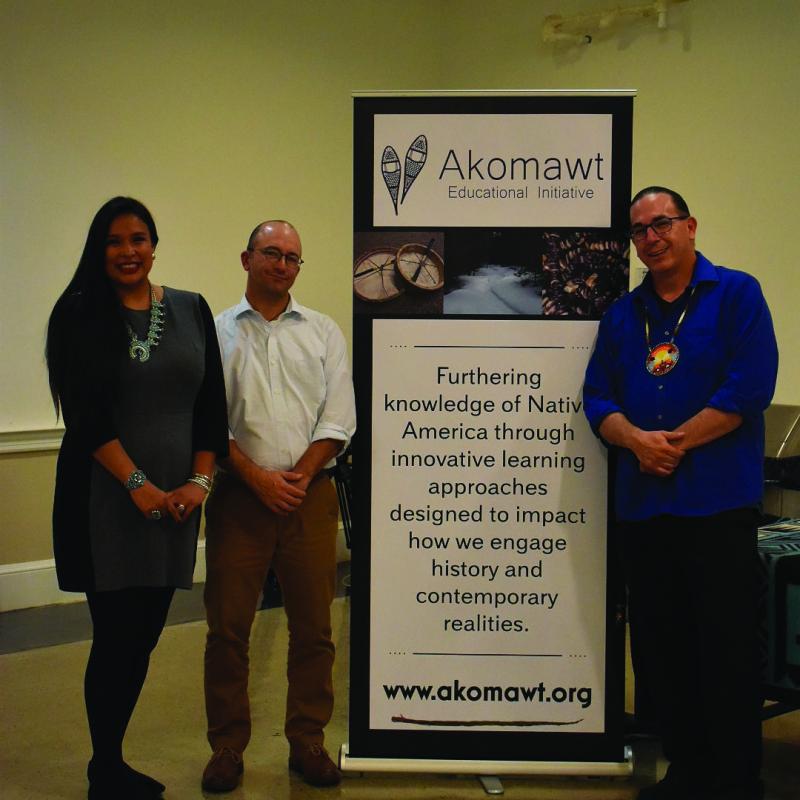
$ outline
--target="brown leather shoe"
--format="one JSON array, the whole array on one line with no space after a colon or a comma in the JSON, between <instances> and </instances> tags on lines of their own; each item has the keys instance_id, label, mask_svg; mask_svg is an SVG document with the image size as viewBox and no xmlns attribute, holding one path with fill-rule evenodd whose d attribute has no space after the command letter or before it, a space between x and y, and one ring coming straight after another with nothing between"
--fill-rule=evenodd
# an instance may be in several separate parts
<instances>
[{"instance_id":1,"label":"brown leather shoe","mask_svg":"<svg viewBox=\"0 0 800 800\"><path fill-rule=\"evenodd\" d=\"M214 793L221 793L233 791L238 785L244 768L242 755L228 747L223 747L213 753L203 773L201 786L203 790Z\"/></svg>"},{"instance_id":2,"label":"brown leather shoe","mask_svg":"<svg viewBox=\"0 0 800 800\"><path fill-rule=\"evenodd\" d=\"M290 750L289 768L301 775L306 783L313 786L333 786L339 784L341 780L341 773L322 746L318 744L292 746Z\"/></svg>"}]
</instances>

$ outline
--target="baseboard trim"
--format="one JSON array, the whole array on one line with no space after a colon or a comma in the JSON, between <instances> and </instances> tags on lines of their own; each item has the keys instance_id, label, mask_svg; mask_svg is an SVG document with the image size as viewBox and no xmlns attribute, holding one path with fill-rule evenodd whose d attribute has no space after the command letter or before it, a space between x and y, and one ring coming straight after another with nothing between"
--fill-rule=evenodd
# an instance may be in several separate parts
<instances>
[{"instance_id":1,"label":"baseboard trim","mask_svg":"<svg viewBox=\"0 0 800 800\"><path fill-rule=\"evenodd\" d=\"M84 601L84 594L76 592L63 592L58 587L54 559L0 565L0 613L9 611L55 604L62 604ZM204 582L206 577L205 540L200 538L197 545L197 554L193 578L194 583ZM350 561L350 553L346 546L343 531L340 525L337 540L337 563Z\"/></svg>"},{"instance_id":2,"label":"baseboard trim","mask_svg":"<svg viewBox=\"0 0 800 800\"><path fill-rule=\"evenodd\" d=\"M58 588L54 559L0 565L0 613L15 610L57 604L63 604L83 601L86 597L81 592L63 592ZM205 540L199 540L197 547L197 555L193 579L195 583L205 581Z\"/></svg>"}]
</instances>

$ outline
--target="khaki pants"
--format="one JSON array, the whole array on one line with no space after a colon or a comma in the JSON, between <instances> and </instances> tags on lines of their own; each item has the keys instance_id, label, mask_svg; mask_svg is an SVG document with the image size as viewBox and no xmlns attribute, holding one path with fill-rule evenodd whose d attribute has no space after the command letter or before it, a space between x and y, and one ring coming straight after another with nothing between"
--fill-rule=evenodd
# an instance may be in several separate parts
<instances>
[{"instance_id":1,"label":"khaki pants","mask_svg":"<svg viewBox=\"0 0 800 800\"><path fill-rule=\"evenodd\" d=\"M331 638L330 606L335 594L338 508L335 489L323 472L309 486L301 508L284 517L269 511L244 485L230 476L222 475L207 503L206 549L207 573L204 595L209 629L205 654L205 692L209 743L215 751L225 746L242 753L250 740L251 722L247 687L249 668L249 637L258 599L270 565L275 570L282 590L289 629L285 734L291 744L323 744L323 730L333 711L332 669L335 651Z\"/></svg>"}]
</instances>

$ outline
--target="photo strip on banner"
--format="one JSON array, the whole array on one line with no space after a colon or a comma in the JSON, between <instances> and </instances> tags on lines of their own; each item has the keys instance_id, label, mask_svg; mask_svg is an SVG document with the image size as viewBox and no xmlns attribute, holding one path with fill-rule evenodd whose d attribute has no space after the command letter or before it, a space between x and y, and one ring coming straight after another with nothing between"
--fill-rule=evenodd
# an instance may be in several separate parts
<instances>
[{"instance_id":1,"label":"photo strip on banner","mask_svg":"<svg viewBox=\"0 0 800 800\"><path fill-rule=\"evenodd\" d=\"M353 296L354 371L360 427L353 450L355 511L354 516L350 755L357 757L622 762L623 626L619 610L620 584L610 547L607 453L584 419L581 396L583 376L602 313L628 289L629 255L628 225L632 100L631 96L527 96L357 97L355 103Z\"/></svg>"}]
</instances>

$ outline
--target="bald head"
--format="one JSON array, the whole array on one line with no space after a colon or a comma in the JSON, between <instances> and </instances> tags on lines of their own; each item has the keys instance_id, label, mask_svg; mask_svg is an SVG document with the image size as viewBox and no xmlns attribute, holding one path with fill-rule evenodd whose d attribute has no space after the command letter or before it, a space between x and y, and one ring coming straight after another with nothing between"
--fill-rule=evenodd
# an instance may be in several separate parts
<instances>
[{"instance_id":1,"label":"bald head","mask_svg":"<svg viewBox=\"0 0 800 800\"><path fill-rule=\"evenodd\" d=\"M284 220L274 219L272 220L268 220L260 223L254 228L249 237L247 247L248 250L252 250L254 246L256 238L266 229L270 228L273 229L280 226L285 226L295 232L299 239L299 234L294 226L289 222Z\"/></svg>"}]
</instances>

